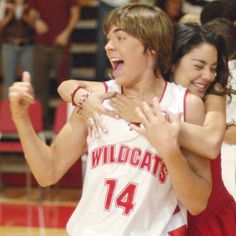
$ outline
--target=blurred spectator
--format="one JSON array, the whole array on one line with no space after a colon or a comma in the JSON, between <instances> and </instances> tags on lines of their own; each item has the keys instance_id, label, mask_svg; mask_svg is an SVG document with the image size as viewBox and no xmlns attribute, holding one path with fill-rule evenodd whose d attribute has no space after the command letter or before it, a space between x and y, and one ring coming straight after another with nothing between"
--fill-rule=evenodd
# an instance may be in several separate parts
<instances>
[{"instance_id":1,"label":"blurred spectator","mask_svg":"<svg viewBox=\"0 0 236 236\"><path fill-rule=\"evenodd\" d=\"M5 13L5 0L0 0L0 23L4 17ZM1 82L0 89L0 100L1 98L3 86L1 85L3 85L2 76L2 62L0 59L0 78ZM1 55L2 41L2 31L1 27L2 28L0 24L0 53Z\"/></svg>"},{"instance_id":2,"label":"blurred spectator","mask_svg":"<svg viewBox=\"0 0 236 236\"><path fill-rule=\"evenodd\" d=\"M3 18L0 21L0 27L2 30L2 59L3 81L3 98L7 98L8 94L8 87L12 85L16 81L17 77L17 65L22 70L26 70L32 73L32 57L33 53L34 31L30 24L27 6L27 1L23 0L6 0L5 11Z\"/></svg>"},{"instance_id":3,"label":"blurred spectator","mask_svg":"<svg viewBox=\"0 0 236 236\"><path fill-rule=\"evenodd\" d=\"M202 9L200 16L201 23L204 24L214 19L219 18L226 18L233 22L236 26L236 0L218 0L210 2Z\"/></svg>"},{"instance_id":4,"label":"blurred spectator","mask_svg":"<svg viewBox=\"0 0 236 236\"><path fill-rule=\"evenodd\" d=\"M193 4L191 5L201 6L202 6L202 7L206 5L209 1L205 0L184 0L187 2Z\"/></svg>"},{"instance_id":5,"label":"blurred spectator","mask_svg":"<svg viewBox=\"0 0 236 236\"><path fill-rule=\"evenodd\" d=\"M4 2L7 0L0 0L0 20L2 20L5 14L4 11L5 13L5 7L6 3Z\"/></svg>"},{"instance_id":6,"label":"blurred spectator","mask_svg":"<svg viewBox=\"0 0 236 236\"><path fill-rule=\"evenodd\" d=\"M227 127L221 151L222 157L222 174L223 180L227 189L233 196L236 201L236 94L234 93L229 104L227 104L226 111L226 119ZM224 38L226 43L227 51L229 59L229 64L230 74L229 85L232 89L236 91L236 28L232 21L225 18L217 18L204 25L206 26Z\"/></svg>"},{"instance_id":7,"label":"blurred spectator","mask_svg":"<svg viewBox=\"0 0 236 236\"><path fill-rule=\"evenodd\" d=\"M197 14L189 13L187 14L186 14L180 18L178 22L181 23L185 24L184 23L194 22L198 24L200 24L200 16Z\"/></svg>"},{"instance_id":8,"label":"blurred spectator","mask_svg":"<svg viewBox=\"0 0 236 236\"><path fill-rule=\"evenodd\" d=\"M178 22L180 18L184 15L183 10L183 1L181 0L156 0L156 1L155 5L164 10L171 20L174 23Z\"/></svg>"},{"instance_id":9,"label":"blurred spectator","mask_svg":"<svg viewBox=\"0 0 236 236\"><path fill-rule=\"evenodd\" d=\"M236 0L223 0L224 6L223 17L228 19L233 22L236 27Z\"/></svg>"},{"instance_id":10,"label":"blurred spectator","mask_svg":"<svg viewBox=\"0 0 236 236\"><path fill-rule=\"evenodd\" d=\"M204 6L201 12L200 17L201 24L204 24L216 18L223 17L223 15L224 3L222 1L218 0L217 1L213 1L208 3L208 4Z\"/></svg>"},{"instance_id":11,"label":"blurred spectator","mask_svg":"<svg viewBox=\"0 0 236 236\"><path fill-rule=\"evenodd\" d=\"M31 19L33 20L36 33L33 66L33 81L32 81L36 97L42 101L44 112L44 124L46 129L50 126L49 107L49 94L50 80L53 71L56 79L59 73L61 64L65 50L68 50L71 34L78 21L79 13L78 0L52 0L48 1L36 0L29 0L30 14Z\"/></svg>"}]
</instances>

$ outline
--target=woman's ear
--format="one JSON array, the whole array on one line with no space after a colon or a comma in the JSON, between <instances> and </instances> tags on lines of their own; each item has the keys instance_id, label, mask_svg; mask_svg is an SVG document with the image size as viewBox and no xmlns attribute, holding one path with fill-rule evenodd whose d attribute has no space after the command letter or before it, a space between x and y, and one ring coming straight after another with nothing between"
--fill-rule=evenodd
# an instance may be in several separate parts
<instances>
[{"instance_id":1,"label":"woman's ear","mask_svg":"<svg viewBox=\"0 0 236 236\"><path fill-rule=\"evenodd\" d=\"M171 71L170 69L171 73L175 73L174 72L176 68L176 65L174 63L171 67Z\"/></svg>"},{"instance_id":2,"label":"woman's ear","mask_svg":"<svg viewBox=\"0 0 236 236\"><path fill-rule=\"evenodd\" d=\"M154 56L156 56L157 53L153 50L151 50L151 54Z\"/></svg>"}]
</instances>

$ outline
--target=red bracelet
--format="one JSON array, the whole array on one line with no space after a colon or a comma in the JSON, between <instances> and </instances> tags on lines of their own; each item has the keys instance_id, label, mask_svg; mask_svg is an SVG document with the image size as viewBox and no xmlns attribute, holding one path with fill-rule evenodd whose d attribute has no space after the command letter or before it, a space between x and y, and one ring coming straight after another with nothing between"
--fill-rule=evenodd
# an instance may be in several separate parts
<instances>
[{"instance_id":1,"label":"red bracelet","mask_svg":"<svg viewBox=\"0 0 236 236\"><path fill-rule=\"evenodd\" d=\"M83 104L90 94L94 92L91 90L87 90L87 93L85 94L81 97L77 106L78 108L77 113L79 114L83 114L81 113L83 106Z\"/></svg>"},{"instance_id":2,"label":"red bracelet","mask_svg":"<svg viewBox=\"0 0 236 236\"><path fill-rule=\"evenodd\" d=\"M75 90L71 93L71 98L72 104L73 106L77 106L77 105L74 100L75 98L75 96L78 90L82 88L86 89L84 88L86 87L79 85L78 85Z\"/></svg>"}]
</instances>

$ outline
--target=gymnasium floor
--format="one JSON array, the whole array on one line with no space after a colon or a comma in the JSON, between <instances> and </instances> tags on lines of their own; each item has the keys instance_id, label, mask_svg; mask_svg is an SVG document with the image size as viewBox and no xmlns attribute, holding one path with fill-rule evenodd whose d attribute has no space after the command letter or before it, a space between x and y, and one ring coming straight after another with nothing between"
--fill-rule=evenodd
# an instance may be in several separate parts
<instances>
[{"instance_id":1,"label":"gymnasium floor","mask_svg":"<svg viewBox=\"0 0 236 236\"><path fill-rule=\"evenodd\" d=\"M3 236L66 236L67 234L65 228L67 222L69 218L80 198L81 194L81 190L73 188L61 188L57 187L47 188L43 190L43 196L40 201L38 196L39 190L35 188L28 194L25 187L4 187L4 189L0 191L0 235Z\"/></svg>"}]
</instances>

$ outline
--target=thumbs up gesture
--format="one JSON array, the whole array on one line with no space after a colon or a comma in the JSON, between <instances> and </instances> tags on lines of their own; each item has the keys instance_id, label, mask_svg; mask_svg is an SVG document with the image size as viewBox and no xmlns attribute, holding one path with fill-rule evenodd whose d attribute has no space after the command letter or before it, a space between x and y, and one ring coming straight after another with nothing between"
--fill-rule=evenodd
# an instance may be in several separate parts
<instances>
[{"instance_id":1,"label":"thumbs up gesture","mask_svg":"<svg viewBox=\"0 0 236 236\"><path fill-rule=\"evenodd\" d=\"M13 117L24 117L28 112L28 108L35 100L33 90L33 88L31 84L31 77L29 73L27 72L23 72L22 77L22 81L18 82L16 82L10 87L9 88L9 98L11 106L11 109Z\"/></svg>"}]
</instances>

